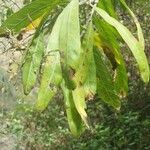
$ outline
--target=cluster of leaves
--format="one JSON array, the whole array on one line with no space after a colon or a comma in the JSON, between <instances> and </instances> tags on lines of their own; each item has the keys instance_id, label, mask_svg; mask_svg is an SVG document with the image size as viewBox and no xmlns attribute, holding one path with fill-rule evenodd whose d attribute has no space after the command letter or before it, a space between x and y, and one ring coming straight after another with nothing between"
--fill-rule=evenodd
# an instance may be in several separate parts
<instances>
[{"instance_id":1,"label":"cluster of leaves","mask_svg":"<svg viewBox=\"0 0 150 150\"><path fill-rule=\"evenodd\" d=\"M0 34L3 35L10 31L17 33L23 29L27 30L32 28L36 28L36 30L32 40L28 47L22 66L22 77L24 92L27 96L29 94L37 82L37 78L41 75L40 80L40 84L36 104L36 109L43 111L56 94L60 87L62 89L64 97L64 101L70 129L74 135L80 135L84 130L83 122L89 128L86 111L86 101L92 98L97 94L103 101L117 109L119 109L121 104L120 97L124 97L128 90L128 80L124 61L121 52L120 42L121 43L125 42L131 51L138 65L143 82L149 82L149 66L144 51L145 43L140 25L137 19L133 13L123 0L118 1L124 6L132 17L136 25L138 34L137 33L138 39L134 37L130 31L121 23L117 19L117 15L114 8L114 1L110 0L101 0L93 4L88 1L70 0L72 1L62 0L35 0L27 5L17 12L12 15L4 22L0 28ZM89 6L91 11L85 24L84 23L85 33L82 39L81 37L80 12L80 5ZM44 35L49 34L48 44L45 44Z\"/></svg>"}]
</instances>

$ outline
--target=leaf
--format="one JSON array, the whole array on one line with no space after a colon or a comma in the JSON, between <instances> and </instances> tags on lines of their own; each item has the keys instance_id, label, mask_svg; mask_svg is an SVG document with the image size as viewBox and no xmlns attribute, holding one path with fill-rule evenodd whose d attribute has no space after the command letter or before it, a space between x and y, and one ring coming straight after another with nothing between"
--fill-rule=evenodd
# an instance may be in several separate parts
<instances>
[{"instance_id":1,"label":"leaf","mask_svg":"<svg viewBox=\"0 0 150 150\"><path fill-rule=\"evenodd\" d=\"M36 82L38 71L39 73L39 70L41 62L44 52L44 42L43 35L41 32L41 34L34 38L32 42L30 47L29 48L28 52L25 58L25 61L23 65L22 76L23 80L23 84L24 92L25 94L29 94L31 90L34 86Z\"/></svg>"},{"instance_id":2,"label":"leaf","mask_svg":"<svg viewBox=\"0 0 150 150\"><path fill-rule=\"evenodd\" d=\"M110 16L112 16L116 18L117 16L114 9L114 4L113 6L112 0L100 0L98 4L98 7L102 9L103 9L108 12Z\"/></svg>"},{"instance_id":3,"label":"leaf","mask_svg":"<svg viewBox=\"0 0 150 150\"><path fill-rule=\"evenodd\" d=\"M108 71L107 67L102 58L102 55L100 51L96 49L94 49L94 54L96 67L97 73L97 92L99 97L105 102L111 106L112 106L117 109L119 109L121 104L120 100L115 90L112 77L110 74L109 69Z\"/></svg>"},{"instance_id":4,"label":"leaf","mask_svg":"<svg viewBox=\"0 0 150 150\"><path fill-rule=\"evenodd\" d=\"M26 31L28 31L38 28L38 26L39 26L41 21L43 17L43 15L41 16L35 20L30 23L26 28Z\"/></svg>"},{"instance_id":5,"label":"leaf","mask_svg":"<svg viewBox=\"0 0 150 150\"><path fill-rule=\"evenodd\" d=\"M102 20L101 20L96 17L94 17L94 22L98 32L99 44L98 48L99 47L103 49L103 50L106 55L110 60L114 69L115 69L120 62L120 57L117 49L119 49L118 36L114 30L114 28L107 23Z\"/></svg>"},{"instance_id":6,"label":"leaf","mask_svg":"<svg viewBox=\"0 0 150 150\"><path fill-rule=\"evenodd\" d=\"M128 78L126 69L125 64L125 63L122 56L120 51L118 51L120 56L120 65L119 63L115 71L114 79L114 83L115 89L117 93L120 97L125 97L127 95L128 91Z\"/></svg>"},{"instance_id":7,"label":"leaf","mask_svg":"<svg viewBox=\"0 0 150 150\"><path fill-rule=\"evenodd\" d=\"M35 20L44 14L44 13L53 9L59 4L63 4L65 2L61 0L36 0L25 6L17 12L12 15L4 22L0 28L0 34L4 34L8 29L14 31L14 32L18 32L22 29L28 26L31 22Z\"/></svg>"},{"instance_id":8,"label":"leaf","mask_svg":"<svg viewBox=\"0 0 150 150\"><path fill-rule=\"evenodd\" d=\"M75 104L77 110L85 124L89 129L89 127L87 119L87 115L85 109L86 109L85 96L85 92L84 87L77 87L76 89L72 91L73 95L74 104Z\"/></svg>"},{"instance_id":9,"label":"leaf","mask_svg":"<svg viewBox=\"0 0 150 150\"><path fill-rule=\"evenodd\" d=\"M43 17L42 15L42 18L39 23L36 31L34 35L31 43L29 47L26 56L24 61L23 59L23 84L24 92L25 94L29 94L31 90L34 86L36 82L37 74L38 74L41 63L43 56L45 48L44 45L44 40L42 28L43 24L44 23L46 19L49 14L49 12L47 13L45 13Z\"/></svg>"},{"instance_id":10,"label":"leaf","mask_svg":"<svg viewBox=\"0 0 150 150\"><path fill-rule=\"evenodd\" d=\"M72 0L64 9L60 15L58 17L52 30L50 38L48 42L48 44L47 53L52 50L60 50L61 56L61 63L63 75L63 77L68 88L73 90L76 86L73 80L72 79L75 73L79 66L80 62L81 49L80 34L79 15L79 1L77 0Z\"/></svg>"},{"instance_id":11,"label":"leaf","mask_svg":"<svg viewBox=\"0 0 150 150\"><path fill-rule=\"evenodd\" d=\"M67 116L68 121L70 129L73 134L73 135L78 136L82 135L81 134L84 130L82 121L81 117L78 112L74 103L73 97L72 95L72 91L68 89L67 88L63 82L62 86L64 97L65 104Z\"/></svg>"},{"instance_id":12,"label":"leaf","mask_svg":"<svg viewBox=\"0 0 150 150\"><path fill-rule=\"evenodd\" d=\"M38 93L38 99L36 104L36 108L39 110L44 110L47 106L48 104L52 99L56 93L57 91L57 86L61 83L62 77L62 75L60 65L60 55L58 51L53 51L50 53L51 54L47 56L43 71L40 87Z\"/></svg>"},{"instance_id":13,"label":"leaf","mask_svg":"<svg viewBox=\"0 0 150 150\"><path fill-rule=\"evenodd\" d=\"M93 51L94 35L94 31L92 22L91 22L88 27L87 32L85 35L84 41L83 45L84 53L86 53L85 57L85 61L83 62L84 64L85 72L86 76L84 84L84 88L86 93L86 97L88 96L93 97L96 93L96 88L97 90L96 83L96 68L94 58ZM83 73L84 75L84 72Z\"/></svg>"},{"instance_id":14,"label":"leaf","mask_svg":"<svg viewBox=\"0 0 150 150\"><path fill-rule=\"evenodd\" d=\"M78 69L80 56L81 52L80 34L79 15L79 1L77 0L72 0L62 12L58 17L52 31L51 36L49 40L49 44L50 46L53 42L53 48L52 46L50 50L48 47L47 51L48 53L51 49L54 50L60 50L64 58L63 59L63 63L69 66L73 69Z\"/></svg>"},{"instance_id":15,"label":"leaf","mask_svg":"<svg viewBox=\"0 0 150 150\"><path fill-rule=\"evenodd\" d=\"M93 45L94 31L92 26L93 26L92 22L89 23L91 24L89 24L82 43L82 48L84 53L82 55L82 60L80 64L80 66L75 75L74 79L77 83L77 84L81 83L83 87L84 85L85 95L86 93L86 98L90 98L94 96L96 93L96 69L94 60L93 51Z\"/></svg>"},{"instance_id":16,"label":"leaf","mask_svg":"<svg viewBox=\"0 0 150 150\"><path fill-rule=\"evenodd\" d=\"M143 49L144 51L145 45L145 41L143 36L142 29L138 20L136 16L135 15L127 5L124 0L120 0L123 5L128 11L132 17L136 25L137 29L138 36L139 42L140 42Z\"/></svg>"},{"instance_id":17,"label":"leaf","mask_svg":"<svg viewBox=\"0 0 150 150\"><path fill-rule=\"evenodd\" d=\"M141 75L142 78L144 82L148 82L149 80L149 67L147 59L143 49L140 42L139 43L136 39L126 27L119 22L114 18L110 16L103 10L99 8L95 8L95 9L100 16L108 23L114 27L116 28L116 29L119 33L128 46L132 52L138 64Z\"/></svg>"},{"instance_id":18,"label":"leaf","mask_svg":"<svg viewBox=\"0 0 150 150\"><path fill-rule=\"evenodd\" d=\"M115 73L114 82L115 88L118 94L123 97L127 94L128 90L128 79L126 70L125 63L123 59L122 55L120 51L120 48L118 38L119 35L115 35L117 34L111 31L113 31L112 26L111 26L103 21L95 17L94 19L95 25L99 34L99 37L96 38L99 38L99 44L98 46L96 45L98 48L102 48L106 56L107 56L111 63L113 68L112 68Z\"/></svg>"},{"instance_id":19,"label":"leaf","mask_svg":"<svg viewBox=\"0 0 150 150\"><path fill-rule=\"evenodd\" d=\"M81 58L82 60L80 65L79 68L75 74L73 79L75 82L77 86L76 87L72 92L73 93L73 97L74 103L78 112L80 115L86 126L89 128L86 111L85 112L86 107L86 103L85 101L86 97L89 97L95 95L96 91L96 71L94 59L93 52L93 34L94 32L92 26L92 22L91 22L88 27L87 32L85 35L83 42L83 53ZM92 77L91 75L92 73Z\"/></svg>"}]
</instances>

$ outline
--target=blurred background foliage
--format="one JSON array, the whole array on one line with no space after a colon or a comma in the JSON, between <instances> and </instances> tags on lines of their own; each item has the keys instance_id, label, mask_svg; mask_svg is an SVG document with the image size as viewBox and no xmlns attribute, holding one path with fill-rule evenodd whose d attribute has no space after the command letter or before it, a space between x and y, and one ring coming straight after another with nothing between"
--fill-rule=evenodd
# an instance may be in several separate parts
<instances>
[{"instance_id":1,"label":"blurred background foliage","mask_svg":"<svg viewBox=\"0 0 150 150\"><path fill-rule=\"evenodd\" d=\"M92 101L87 102L88 109L87 109L92 129L85 131L81 137L77 138L73 137L69 131L65 112L64 111L63 101L61 96L56 97L56 100L52 102L46 110L42 113L35 112L32 108L32 102L34 93L28 97L22 97L20 87L19 89L20 95L17 94L16 100L14 95L13 84L9 80L4 69L0 69L0 141L0 145L5 144L9 141L5 140L5 143L1 140L11 134L11 138L7 140L13 139L12 146L13 144L13 149L46 150L54 150L59 149L70 150L74 149L89 150L150 150L150 102L150 84L144 85L136 71L135 66L131 65L134 60L130 58L131 53L125 53L124 55L126 59L129 76L129 93L128 97L122 100L122 107L120 111L116 111L110 107L106 105L96 98ZM150 45L150 0L128 0L128 3L137 16L142 26L145 37L146 45L146 52L150 62L150 51L149 53ZM119 10L120 14L120 19L134 31L136 27L128 20L130 19L127 13ZM9 7L2 7L5 11L0 10L1 22L5 19L6 15L10 15L15 10L11 9L10 4ZM17 78L17 84L21 80ZM16 9L21 6L15 6ZM5 89L1 86L5 85ZM8 150L12 148L7 147ZM8 6L8 4L4 6Z\"/></svg>"}]
</instances>

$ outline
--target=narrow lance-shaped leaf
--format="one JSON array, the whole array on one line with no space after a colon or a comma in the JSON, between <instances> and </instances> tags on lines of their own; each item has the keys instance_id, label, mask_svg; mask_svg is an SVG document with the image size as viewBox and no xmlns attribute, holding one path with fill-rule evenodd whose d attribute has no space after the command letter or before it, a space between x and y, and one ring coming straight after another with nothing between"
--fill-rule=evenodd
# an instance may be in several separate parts
<instances>
[{"instance_id":1,"label":"narrow lance-shaped leaf","mask_svg":"<svg viewBox=\"0 0 150 150\"><path fill-rule=\"evenodd\" d=\"M141 43L136 40L136 39L126 27L119 22L114 18L110 16L109 15L107 12L99 8L95 8L95 9L100 16L108 23L113 26L114 26L121 36L128 46L132 52L138 64L141 75L142 78L144 82L148 82L149 80L149 67L147 59L142 46L141 47Z\"/></svg>"},{"instance_id":2,"label":"narrow lance-shaped leaf","mask_svg":"<svg viewBox=\"0 0 150 150\"><path fill-rule=\"evenodd\" d=\"M49 43L50 46L53 42L54 43L52 49L54 50L58 49L63 52L64 58L64 63L68 65L74 69L77 69L79 65L79 60L81 52L80 34L79 15L79 1L77 0L72 0L63 11L59 16L57 19L52 31L52 37L54 38L50 38ZM47 49L48 51L50 50L48 49Z\"/></svg>"},{"instance_id":3,"label":"narrow lance-shaped leaf","mask_svg":"<svg viewBox=\"0 0 150 150\"><path fill-rule=\"evenodd\" d=\"M145 46L145 42L142 30L141 26L136 16L135 15L127 5L124 0L120 0L121 2L128 11L132 17L135 23L137 28L138 38L140 43L141 43L143 49L144 51Z\"/></svg>"},{"instance_id":4,"label":"narrow lance-shaped leaf","mask_svg":"<svg viewBox=\"0 0 150 150\"><path fill-rule=\"evenodd\" d=\"M114 82L115 88L118 94L123 97L127 94L128 90L128 79L126 70L125 63L123 59L122 55L120 51L120 46L118 40L118 36L120 36L119 34L117 35L114 33L112 29L113 27L107 23L95 17L94 20L95 25L98 32L99 33L96 38L100 38L96 41L100 41L95 43L98 48L102 48L105 54L108 58L110 61L112 65L112 68L115 73L114 74ZM96 40L95 37L94 39Z\"/></svg>"},{"instance_id":5,"label":"narrow lance-shaped leaf","mask_svg":"<svg viewBox=\"0 0 150 150\"><path fill-rule=\"evenodd\" d=\"M57 91L57 87L60 83L62 79L62 75L60 65L60 55L58 51L52 51L47 57L45 62L43 70L42 77L39 90L38 93L38 99L36 105L37 109L39 110L43 110L47 107L48 103L52 100L53 96L55 95Z\"/></svg>"},{"instance_id":6,"label":"narrow lance-shaped leaf","mask_svg":"<svg viewBox=\"0 0 150 150\"><path fill-rule=\"evenodd\" d=\"M93 51L93 47L94 31L92 25L93 25L92 22L90 22L87 29L85 36L83 39L82 45L83 53L81 59L82 59L80 65L80 66L75 75L75 78L76 82L81 83L84 88L87 100L93 97L96 93L96 69L94 60Z\"/></svg>"},{"instance_id":7,"label":"narrow lance-shaped leaf","mask_svg":"<svg viewBox=\"0 0 150 150\"><path fill-rule=\"evenodd\" d=\"M39 70L41 62L44 52L44 43L43 34L41 33L40 35L36 36L33 40L25 58L25 63L24 61L22 73L23 83L24 92L25 94L29 94L31 90L34 86L36 82L38 71L39 73Z\"/></svg>"},{"instance_id":8,"label":"narrow lance-shaped leaf","mask_svg":"<svg viewBox=\"0 0 150 150\"><path fill-rule=\"evenodd\" d=\"M94 58L93 51L94 33L93 26L92 22L91 22L88 27L87 32L85 35L85 37L83 45L84 53L86 53L85 58L85 62L84 60L83 64L85 68L86 72L85 71L86 76L84 84L84 88L86 93L86 98L87 96L91 96L93 97L96 93L96 68Z\"/></svg>"},{"instance_id":9,"label":"narrow lance-shaped leaf","mask_svg":"<svg viewBox=\"0 0 150 150\"><path fill-rule=\"evenodd\" d=\"M120 62L120 58L117 48L118 50L119 46L117 39L118 41L117 37L118 39L118 32L116 35L115 29L110 25L104 21L96 17L94 17L94 22L98 33L97 38L99 38L99 45L96 45L101 48L102 48L106 56L108 57L112 64L114 70ZM96 34L95 35L96 37Z\"/></svg>"},{"instance_id":10,"label":"narrow lance-shaped leaf","mask_svg":"<svg viewBox=\"0 0 150 150\"><path fill-rule=\"evenodd\" d=\"M78 68L80 63L79 59L80 59L81 50L80 35L79 15L79 1L77 0L72 0L64 9L62 12L58 17L52 31L50 40L49 41L49 45L53 45L51 48L51 49L56 50L60 50L61 56L61 62L63 71L63 76L68 88L73 89L74 89L76 85L74 83L72 80L74 74ZM47 52L51 51L50 50L48 47Z\"/></svg>"},{"instance_id":11,"label":"narrow lance-shaped leaf","mask_svg":"<svg viewBox=\"0 0 150 150\"><path fill-rule=\"evenodd\" d=\"M60 50L64 51L64 63L65 63L75 70L78 69L80 56L81 52L80 32L79 15L79 0L72 0L70 4L66 8L63 13L62 16L62 25L60 31ZM65 18L67 19L64 19Z\"/></svg>"},{"instance_id":12,"label":"narrow lance-shaped leaf","mask_svg":"<svg viewBox=\"0 0 150 150\"><path fill-rule=\"evenodd\" d=\"M62 87L61 85L63 91L64 97L65 105L67 116L68 121L70 129L73 134L73 135L78 136L82 135L81 134L84 130L83 123L80 115L77 110L75 105L74 102L72 94L72 91L68 89L67 88L65 85L65 83L62 83Z\"/></svg>"},{"instance_id":13,"label":"narrow lance-shaped leaf","mask_svg":"<svg viewBox=\"0 0 150 150\"><path fill-rule=\"evenodd\" d=\"M64 2L64 0L36 0L25 6L17 12L12 15L4 22L0 28L0 34L5 34L3 33L7 32L7 29L11 30L15 32L19 32L22 29L26 27L33 21L43 15L44 13L53 9L59 4L63 4Z\"/></svg>"},{"instance_id":14,"label":"narrow lance-shaped leaf","mask_svg":"<svg viewBox=\"0 0 150 150\"><path fill-rule=\"evenodd\" d=\"M121 104L120 100L115 90L112 77L110 74L110 73L107 67L102 58L102 55L100 51L96 49L94 49L94 54L96 67L97 73L97 92L99 97L105 102L111 106L112 106L117 109L119 109Z\"/></svg>"},{"instance_id":15,"label":"narrow lance-shaped leaf","mask_svg":"<svg viewBox=\"0 0 150 150\"><path fill-rule=\"evenodd\" d=\"M85 124L89 129L89 127L87 119L87 114L85 110L86 108L85 96L86 98L84 87L82 86L77 86L75 90L72 91L73 95L74 104L75 104L77 110Z\"/></svg>"},{"instance_id":16,"label":"narrow lance-shaped leaf","mask_svg":"<svg viewBox=\"0 0 150 150\"><path fill-rule=\"evenodd\" d=\"M120 65L119 63L115 71L114 78L114 83L115 89L119 96L121 97L125 97L127 95L128 91L128 78L126 69L124 60L123 59L122 55L120 51L118 51L120 56Z\"/></svg>"},{"instance_id":17,"label":"narrow lance-shaped leaf","mask_svg":"<svg viewBox=\"0 0 150 150\"><path fill-rule=\"evenodd\" d=\"M82 119L87 127L89 128L88 122L87 119L87 115L85 110L86 108L86 104L85 100L86 98L90 98L94 96L96 92L96 70L93 53L93 36L94 30L93 32L92 22L90 22L87 31L83 40L83 51L81 59L79 68L75 74L74 78L73 79L76 83L77 86L73 91L72 90L74 103L78 112L81 116Z\"/></svg>"},{"instance_id":18,"label":"narrow lance-shaped leaf","mask_svg":"<svg viewBox=\"0 0 150 150\"><path fill-rule=\"evenodd\" d=\"M23 60L23 83L24 93L28 95L34 86L36 82L36 80L41 64L42 58L44 54L45 50L44 43L44 39L43 34L41 29L42 29L43 24L47 18L47 16L50 14L48 13L47 13L41 18L36 31L33 37L31 44L30 43L29 48L26 55L25 60Z\"/></svg>"}]
</instances>

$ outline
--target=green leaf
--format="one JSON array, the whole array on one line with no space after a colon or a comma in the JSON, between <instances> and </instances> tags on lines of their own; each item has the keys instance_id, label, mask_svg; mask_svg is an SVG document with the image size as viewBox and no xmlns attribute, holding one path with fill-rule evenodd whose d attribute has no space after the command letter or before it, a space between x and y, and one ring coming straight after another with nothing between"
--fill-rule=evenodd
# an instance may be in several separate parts
<instances>
[{"instance_id":1,"label":"green leaf","mask_svg":"<svg viewBox=\"0 0 150 150\"><path fill-rule=\"evenodd\" d=\"M103 9L108 12L110 16L112 16L116 18L117 17L114 7L113 3L114 4L112 1L113 0L100 0L98 4L98 7L102 9Z\"/></svg>"},{"instance_id":2,"label":"green leaf","mask_svg":"<svg viewBox=\"0 0 150 150\"><path fill-rule=\"evenodd\" d=\"M67 116L68 121L70 129L73 134L73 135L78 136L82 135L81 134L84 130L82 121L81 117L78 112L74 103L73 97L72 95L72 91L68 89L67 88L63 82L62 86L64 97L65 104Z\"/></svg>"},{"instance_id":3,"label":"green leaf","mask_svg":"<svg viewBox=\"0 0 150 150\"><path fill-rule=\"evenodd\" d=\"M66 84L69 89L75 89L76 86L72 79L74 75L74 74L78 68L80 63L81 45L80 38L80 34L79 15L79 1L77 0L72 0L64 9L60 15L58 17L52 30L52 32L49 40L48 43L47 53L52 50L60 50L61 56L61 63L63 75L64 81L65 79Z\"/></svg>"},{"instance_id":4,"label":"green leaf","mask_svg":"<svg viewBox=\"0 0 150 150\"><path fill-rule=\"evenodd\" d=\"M44 42L43 35L41 32L41 34L34 38L30 46L26 56L25 59L25 61L23 65L22 76L23 80L23 84L24 92L25 94L29 94L31 90L34 86L36 82L38 71L39 73L39 70L41 62L44 52Z\"/></svg>"},{"instance_id":5,"label":"green leaf","mask_svg":"<svg viewBox=\"0 0 150 150\"><path fill-rule=\"evenodd\" d=\"M137 29L138 36L139 42L141 43L143 50L145 47L145 41L143 36L142 29L138 20L136 16L135 15L127 5L124 0L120 0L121 2L128 11L132 17L136 25Z\"/></svg>"},{"instance_id":6,"label":"green leaf","mask_svg":"<svg viewBox=\"0 0 150 150\"><path fill-rule=\"evenodd\" d=\"M34 35L31 43L29 47L26 56L24 61L23 59L23 84L24 92L25 94L29 94L31 90L34 86L36 82L37 75L40 67L44 52L45 47L44 46L44 40L42 28L44 22L49 14L50 13L45 13L45 14L40 22L38 27Z\"/></svg>"},{"instance_id":7,"label":"green leaf","mask_svg":"<svg viewBox=\"0 0 150 150\"><path fill-rule=\"evenodd\" d=\"M100 51L96 49L94 49L94 54L96 67L97 73L97 91L98 95L103 101L117 109L119 109L121 104L120 100L115 90L112 77L110 74L110 73L107 67L102 58L102 55Z\"/></svg>"},{"instance_id":8,"label":"green leaf","mask_svg":"<svg viewBox=\"0 0 150 150\"><path fill-rule=\"evenodd\" d=\"M38 99L36 104L36 108L39 110L44 110L52 99L56 93L57 91L57 86L61 83L62 77L62 75L60 65L60 55L58 51L52 51L47 57L45 63L43 71L42 76L40 87L38 93Z\"/></svg>"},{"instance_id":9,"label":"green leaf","mask_svg":"<svg viewBox=\"0 0 150 150\"><path fill-rule=\"evenodd\" d=\"M97 18L98 17L94 17L94 22L100 39L98 40L100 40L99 45L99 47L101 47L106 55L110 60L114 69L116 69L114 68L118 66L116 65L120 63L120 57L118 51L119 47L118 36L118 32L116 35L116 30L114 30L114 28L107 23L102 20Z\"/></svg>"},{"instance_id":10,"label":"green leaf","mask_svg":"<svg viewBox=\"0 0 150 150\"><path fill-rule=\"evenodd\" d=\"M99 34L100 41L99 44L101 46L97 46L101 48L102 48L106 56L107 56L111 63L113 68L113 70L115 73L114 82L115 88L118 94L123 97L127 94L128 90L128 79L126 70L125 63L123 59L122 55L120 51L120 48L118 38L119 35L116 35L116 33L112 31L114 30L112 26L111 26L107 23L95 17L94 19L95 25Z\"/></svg>"},{"instance_id":11,"label":"green leaf","mask_svg":"<svg viewBox=\"0 0 150 150\"><path fill-rule=\"evenodd\" d=\"M82 59L80 65L80 66L75 75L74 80L78 83L82 84L84 87L85 92L86 94L86 98L90 98L94 96L96 93L96 70L94 58L93 53L93 42L94 34L93 25L91 21L88 27L84 38L83 39L82 45L83 53L81 59Z\"/></svg>"},{"instance_id":12,"label":"green leaf","mask_svg":"<svg viewBox=\"0 0 150 150\"><path fill-rule=\"evenodd\" d=\"M103 10L99 8L95 8L95 9L100 16L108 23L114 27L116 28L116 29L119 33L128 46L132 52L138 64L141 75L142 78L144 82L148 82L149 80L149 67L147 59L142 46L140 42L138 41L137 40L126 27L119 22L114 18L110 16L109 15L108 13Z\"/></svg>"},{"instance_id":13,"label":"green leaf","mask_svg":"<svg viewBox=\"0 0 150 150\"><path fill-rule=\"evenodd\" d=\"M81 59L83 59L79 62L81 62L79 68L75 74L73 79L75 82L77 86L76 87L72 92L73 93L73 97L74 103L78 112L80 115L86 126L89 128L88 122L87 119L87 115L85 110L86 108L86 104L85 99L94 95L95 95L96 91L96 70L93 53L93 36L94 30L93 32L92 22L90 22L87 31L83 40L83 51Z\"/></svg>"},{"instance_id":14,"label":"green leaf","mask_svg":"<svg viewBox=\"0 0 150 150\"><path fill-rule=\"evenodd\" d=\"M47 52L51 50L60 50L64 58L63 59L63 63L69 66L73 69L78 69L79 64L79 60L81 52L80 34L79 15L79 1L77 0L72 0L62 12L58 17L52 31L51 35L52 35L49 41L49 45L52 45L50 44L54 43L52 48L51 46L51 49L46 49L48 50Z\"/></svg>"},{"instance_id":15,"label":"green leaf","mask_svg":"<svg viewBox=\"0 0 150 150\"><path fill-rule=\"evenodd\" d=\"M120 65L119 63L115 71L114 79L114 83L115 89L117 93L120 97L125 97L127 95L128 91L128 78L126 68L125 63L122 56L121 52L118 50L120 57Z\"/></svg>"},{"instance_id":16,"label":"green leaf","mask_svg":"<svg viewBox=\"0 0 150 150\"><path fill-rule=\"evenodd\" d=\"M25 6L17 12L12 15L4 22L0 28L0 34L4 34L8 29L14 31L14 32L18 32L22 29L26 27L33 21L43 15L44 13L53 9L59 4L61 4L65 2L61 0L36 0Z\"/></svg>"},{"instance_id":17,"label":"green leaf","mask_svg":"<svg viewBox=\"0 0 150 150\"><path fill-rule=\"evenodd\" d=\"M86 97L88 96L93 97L96 93L96 88L97 90L96 84L97 86L96 81L96 68L94 58L93 52L94 36L94 31L92 22L91 22L88 27L87 32L85 35L85 38L83 40L83 47L85 55L85 61L83 63L83 68L85 68L85 72L81 73L86 75L84 84L84 88L86 93Z\"/></svg>"}]
</instances>

